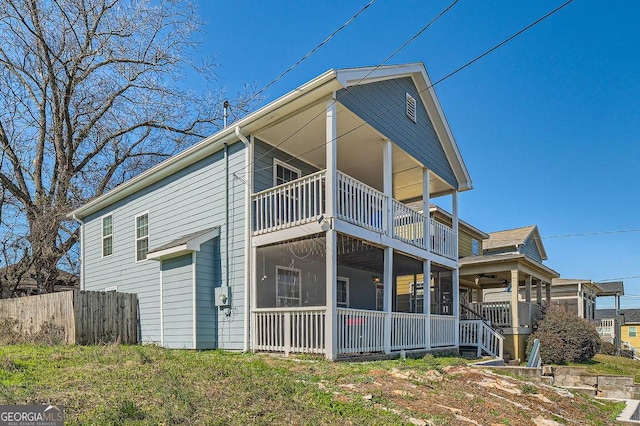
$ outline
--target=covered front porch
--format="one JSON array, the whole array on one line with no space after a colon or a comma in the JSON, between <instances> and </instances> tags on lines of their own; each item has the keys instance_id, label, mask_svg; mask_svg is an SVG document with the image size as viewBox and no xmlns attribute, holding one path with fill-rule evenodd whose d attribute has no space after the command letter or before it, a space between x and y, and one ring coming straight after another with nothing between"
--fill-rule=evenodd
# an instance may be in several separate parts
<instances>
[{"instance_id":1,"label":"covered front porch","mask_svg":"<svg viewBox=\"0 0 640 426\"><path fill-rule=\"evenodd\" d=\"M435 305L456 302L453 290L453 271L441 265L340 233L336 233L334 243L324 233L256 248L255 307L252 311L252 349L256 351L321 354L330 359L373 353L388 353L404 350L428 350L457 347L458 333L457 312L431 313L431 294L445 295L446 301L440 300ZM417 291L416 276L433 276L430 292ZM332 259L335 259L335 280L330 279ZM409 301L409 280L413 282L412 291L413 299Z\"/></svg>"}]
</instances>

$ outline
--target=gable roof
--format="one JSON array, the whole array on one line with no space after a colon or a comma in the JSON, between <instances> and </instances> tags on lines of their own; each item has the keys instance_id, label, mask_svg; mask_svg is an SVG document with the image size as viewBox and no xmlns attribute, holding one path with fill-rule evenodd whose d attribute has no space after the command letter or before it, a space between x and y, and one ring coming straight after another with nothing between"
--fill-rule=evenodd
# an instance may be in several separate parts
<instances>
[{"instance_id":1,"label":"gable roof","mask_svg":"<svg viewBox=\"0 0 640 426\"><path fill-rule=\"evenodd\" d=\"M619 312L624 316L624 320L625 324L636 324L640 323L640 309L623 309Z\"/></svg>"},{"instance_id":2,"label":"gable roof","mask_svg":"<svg viewBox=\"0 0 640 426\"><path fill-rule=\"evenodd\" d=\"M195 251L199 251L201 244L219 236L220 232L220 226L210 228L194 232L180 237L170 242L154 248L148 251L147 256L148 259L159 260L183 255Z\"/></svg>"},{"instance_id":3,"label":"gable roof","mask_svg":"<svg viewBox=\"0 0 640 426\"><path fill-rule=\"evenodd\" d=\"M457 145L425 68L423 63L408 63L410 64L342 69L331 69L252 113L228 127L204 139L178 154L145 171L102 195L95 198L68 214L69 218L81 219L154 183L222 149L224 144L237 142L241 135L251 134L285 116L330 96L337 90L351 86L404 77L411 77L419 91L422 100L425 105L458 183L458 191L472 189L472 182Z\"/></svg>"},{"instance_id":4,"label":"gable roof","mask_svg":"<svg viewBox=\"0 0 640 426\"><path fill-rule=\"evenodd\" d=\"M512 247L515 248L526 243L529 238L533 238L537 246L539 252L543 260L547 260L547 255L541 240L540 234L536 225L531 225L523 227L489 233L489 237L490 238L483 240L483 250L488 251L499 249Z\"/></svg>"}]
</instances>

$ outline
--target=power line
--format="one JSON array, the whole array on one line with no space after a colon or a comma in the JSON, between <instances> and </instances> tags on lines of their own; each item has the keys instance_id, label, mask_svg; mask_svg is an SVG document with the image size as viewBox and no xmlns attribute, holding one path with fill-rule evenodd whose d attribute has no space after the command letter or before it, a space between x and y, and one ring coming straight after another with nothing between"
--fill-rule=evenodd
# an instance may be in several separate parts
<instances>
[{"instance_id":1,"label":"power line","mask_svg":"<svg viewBox=\"0 0 640 426\"><path fill-rule=\"evenodd\" d=\"M430 85L417 93L421 94L448 79L459 72L465 69L471 65L517 37L533 27L556 13L574 1L569 0L515 33L501 42L486 51ZM323 147L330 142L333 142L370 123L366 121L361 124L337 136L330 141L324 142L317 146L285 161L289 162L294 159L297 159L304 155L314 151ZM392 110L405 104L401 102L395 104L375 115L372 119L376 119L386 114ZM302 129L301 128L282 142L275 146L276 148ZM304 127L311 122L302 126Z\"/></svg>"},{"instance_id":2,"label":"power line","mask_svg":"<svg viewBox=\"0 0 640 426\"><path fill-rule=\"evenodd\" d=\"M440 18L444 15L459 2L459 0L455 0L450 4L417 32L386 58L372 69L356 83L351 86L347 87L343 97L349 95L351 90L362 83L366 78L382 66L422 34ZM285 143L309 125L326 111L326 109L313 117L287 137L277 144L271 147L263 154L248 164L245 168L263 158ZM335 99L331 104L332 107L339 99ZM284 162L287 162L300 156L296 156ZM265 170L272 167L267 167L260 170Z\"/></svg>"},{"instance_id":3,"label":"power line","mask_svg":"<svg viewBox=\"0 0 640 426\"><path fill-rule=\"evenodd\" d=\"M341 31L357 19L359 15L360 15L378 0L371 0L343 24L334 31L326 38L286 70L257 92L250 98L249 102L253 100L270 87L282 79L286 75L315 53L319 49L326 44Z\"/></svg>"},{"instance_id":4,"label":"power line","mask_svg":"<svg viewBox=\"0 0 640 426\"><path fill-rule=\"evenodd\" d=\"M570 234L557 235L547 236L543 236L540 238L545 239L565 238L578 237L594 236L601 235L620 234L627 233L631 233L640 232L640 229L628 229L626 230L603 231L599 232L582 233Z\"/></svg>"}]
</instances>

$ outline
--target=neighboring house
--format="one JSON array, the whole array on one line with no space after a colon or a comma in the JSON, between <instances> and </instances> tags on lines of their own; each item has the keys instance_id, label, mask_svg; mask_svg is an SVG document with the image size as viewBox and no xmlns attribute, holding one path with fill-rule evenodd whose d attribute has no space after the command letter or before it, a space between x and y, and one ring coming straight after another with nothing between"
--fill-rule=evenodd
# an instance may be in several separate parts
<instances>
[{"instance_id":1,"label":"neighboring house","mask_svg":"<svg viewBox=\"0 0 640 426\"><path fill-rule=\"evenodd\" d=\"M19 284L11 297L20 297L40 294L47 291L38 288L37 284L34 278L34 269L30 268L22 277ZM54 292L67 291L71 291L79 289L79 279L78 275L59 269L57 271L58 275L54 284ZM13 276L16 270L12 264L11 266L0 268L0 285L5 286L11 286L10 281L16 278Z\"/></svg>"},{"instance_id":2,"label":"neighboring house","mask_svg":"<svg viewBox=\"0 0 640 426\"><path fill-rule=\"evenodd\" d=\"M601 289L598 284L590 280L578 279L556 278L552 279L551 294L551 304L562 307L568 312L573 313L582 318L592 321L595 319L596 299L601 292Z\"/></svg>"},{"instance_id":3,"label":"neighboring house","mask_svg":"<svg viewBox=\"0 0 640 426\"><path fill-rule=\"evenodd\" d=\"M625 318L622 314L620 308L620 299L624 294L624 283L621 281L597 283L597 297L612 297L614 302L614 309L596 309L594 322L596 326L601 339L614 344L617 348L621 348L622 342L622 327L625 323Z\"/></svg>"},{"instance_id":4,"label":"neighboring house","mask_svg":"<svg viewBox=\"0 0 640 426\"><path fill-rule=\"evenodd\" d=\"M467 301L465 312L470 318L478 316L491 323L494 328L501 330L505 337L505 352L515 359L525 360L526 339L533 331L543 299L550 300L552 279L560 277L558 273L543 264L547 256L536 225L490 233L482 242L482 254L470 255L460 258L460 287L464 294L460 297ZM481 237L477 232L475 238ZM512 283L518 283L516 288Z\"/></svg>"},{"instance_id":5,"label":"neighboring house","mask_svg":"<svg viewBox=\"0 0 640 426\"><path fill-rule=\"evenodd\" d=\"M632 351L634 358L637 359L640 355L640 309L621 309L620 314L622 317L620 333L621 347L624 349Z\"/></svg>"},{"instance_id":6,"label":"neighboring house","mask_svg":"<svg viewBox=\"0 0 640 426\"><path fill-rule=\"evenodd\" d=\"M139 294L141 340L173 348L248 350L321 353L329 359L355 354L459 347L458 214L458 193L471 188L471 180L422 63L396 66L330 70L234 124L75 210L70 216L82 224L82 287L87 290L114 290ZM434 299L418 308L397 310L398 276L432 276L435 283ZM424 210L435 197L447 196L454 208L447 225L413 210L408 203L420 200ZM430 306L450 306L432 314Z\"/></svg>"}]
</instances>

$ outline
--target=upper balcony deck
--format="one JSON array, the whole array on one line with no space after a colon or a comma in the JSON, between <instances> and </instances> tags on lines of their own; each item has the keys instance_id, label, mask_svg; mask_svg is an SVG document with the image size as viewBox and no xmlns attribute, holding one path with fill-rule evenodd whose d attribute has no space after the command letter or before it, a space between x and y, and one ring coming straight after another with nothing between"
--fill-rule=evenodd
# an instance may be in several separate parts
<instances>
[{"instance_id":1,"label":"upper balcony deck","mask_svg":"<svg viewBox=\"0 0 640 426\"><path fill-rule=\"evenodd\" d=\"M457 260L457 236L452 228L440 223L394 199L389 200L388 196L338 170L336 182L336 218L354 225L395 239L452 260ZM284 184L253 194L252 198L253 210L253 235L260 235L318 221L322 216L327 217L327 203L326 170L322 170Z\"/></svg>"}]
</instances>

